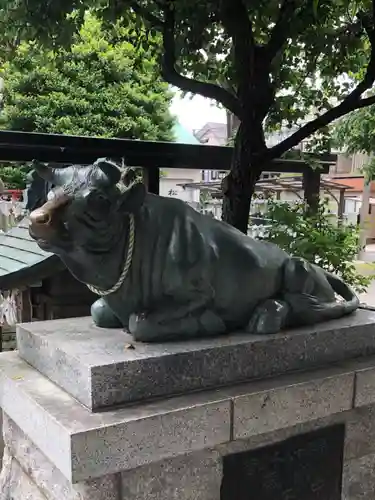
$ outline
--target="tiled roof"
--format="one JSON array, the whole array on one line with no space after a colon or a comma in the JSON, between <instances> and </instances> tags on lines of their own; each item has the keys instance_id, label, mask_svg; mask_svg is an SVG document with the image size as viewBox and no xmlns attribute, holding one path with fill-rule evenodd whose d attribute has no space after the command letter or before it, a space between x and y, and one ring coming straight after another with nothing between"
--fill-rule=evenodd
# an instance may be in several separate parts
<instances>
[{"instance_id":1,"label":"tiled roof","mask_svg":"<svg viewBox=\"0 0 375 500\"><path fill-rule=\"evenodd\" d=\"M364 186L364 177L362 176L359 177L355 176L346 176L348 177L340 176L334 176L336 177L330 179L331 182L347 185L349 189L348 188L347 192L363 192ZM371 192L375 193L375 182L371 182Z\"/></svg>"},{"instance_id":2,"label":"tiled roof","mask_svg":"<svg viewBox=\"0 0 375 500\"><path fill-rule=\"evenodd\" d=\"M58 257L54 255L41 250L33 239L29 235L28 226L29 222L26 216L19 224L11 229L6 233L0 235L0 290L7 290L30 285L48 276L54 272L64 268L63 264Z\"/></svg>"},{"instance_id":3,"label":"tiled roof","mask_svg":"<svg viewBox=\"0 0 375 500\"><path fill-rule=\"evenodd\" d=\"M215 137L221 145L225 145L228 139L227 134L227 124L224 123L208 122L199 130L195 131L195 136L201 141L207 134Z\"/></svg>"}]
</instances>

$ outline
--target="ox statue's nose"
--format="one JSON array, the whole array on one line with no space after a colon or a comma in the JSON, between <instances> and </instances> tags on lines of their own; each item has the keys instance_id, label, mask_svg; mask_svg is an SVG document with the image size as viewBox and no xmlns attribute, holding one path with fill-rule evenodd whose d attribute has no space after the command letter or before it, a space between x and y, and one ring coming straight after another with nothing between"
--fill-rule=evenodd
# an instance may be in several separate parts
<instances>
[{"instance_id":1,"label":"ox statue's nose","mask_svg":"<svg viewBox=\"0 0 375 500\"><path fill-rule=\"evenodd\" d=\"M30 215L30 221L32 225L46 225L51 223L52 218L50 213L46 211L41 209L38 209L33 211Z\"/></svg>"},{"instance_id":2,"label":"ox statue's nose","mask_svg":"<svg viewBox=\"0 0 375 500\"><path fill-rule=\"evenodd\" d=\"M51 195L46 203L41 207L34 210L30 215L30 222L32 226L36 226L51 225L53 222L55 211L65 205L66 205L69 200L69 198L59 190Z\"/></svg>"}]
</instances>

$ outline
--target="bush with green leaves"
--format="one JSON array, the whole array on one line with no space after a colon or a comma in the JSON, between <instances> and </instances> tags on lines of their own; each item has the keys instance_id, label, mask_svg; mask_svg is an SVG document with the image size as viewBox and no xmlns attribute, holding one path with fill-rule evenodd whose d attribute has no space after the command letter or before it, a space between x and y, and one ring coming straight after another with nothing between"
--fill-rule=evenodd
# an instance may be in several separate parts
<instances>
[{"instance_id":1,"label":"bush with green leaves","mask_svg":"<svg viewBox=\"0 0 375 500\"><path fill-rule=\"evenodd\" d=\"M357 272L354 262L358 253L359 243L359 232L357 226L351 225L337 224L337 219L332 217L328 210L326 201L321 202L316 213L308 214L306 205L302 202L297 202L293 204L269 200L265 217L272 221L265 239L276 244L292 255L302 257L310 262L317 264L327 271L338 275L358 293L365 292L373 277L364 276Z\"/></svg>"},{"instance_id":2,"label":"bush with green leaves","mask_svg":"<svg viewBox=\"0 0 375 500\"><path fill-rule=\"evenodd\" d=\"M62 47L50 50L33 42L22 42L12 54L0 66L0 76L4 81L2 108L0 115L0 127L5 130L66 134L85 136L111 137L163 141L173 140L174 119L169 110L173 94L162 80L155 52L149 47L136 47L131 38L132 26L123 26L119 22L106 30L101 21L91 14L86 12L84 23L74 37L72 46L68 49Z\"/></svg>"},{"instance_id":3,"label":"bush with green leaves","mask_svg":"<svg viewBox=\"0 0 375 500\"><path fill-rule=\"evenodd\" d=\"M0 115L0 128L6 130L123 138L172 141L174 119L169 110L173 95L166 83L162 81L156 54L151 45L139 47L134 43L131 34L133 28L130 24L124 27L119 21L111 27L105 27L101 21L90 13L86 13L81 29L74 36L72 46L68 48L61 47L51 50L32 41L21 41L16 50L0 63L0 76L4 81ZM4 163L0 168L0 177L8 189L25 188L27 168Z\"/></svg>"},{"instance_id":4,"label":"bush with green leaves","mask_svg":"<svg viewBox=\"0 0 375 500\"><path fill-rule=\"evenodd\" d=\"M27 174L32 168L28 165L17 165L17 166L10 164L0 164L0 178L3 182L6 189L22 189L22 190L26 188L26 180Z\"/></svg>"}]
</instances>

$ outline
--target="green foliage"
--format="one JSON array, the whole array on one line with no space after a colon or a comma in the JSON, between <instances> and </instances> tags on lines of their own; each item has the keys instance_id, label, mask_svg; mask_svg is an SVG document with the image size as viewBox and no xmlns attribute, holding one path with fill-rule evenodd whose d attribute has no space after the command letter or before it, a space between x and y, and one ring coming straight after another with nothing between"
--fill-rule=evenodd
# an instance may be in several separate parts
<instances>
[{"instance_id":1,"label":"green foliage","mask_svg":"<svg viewBox=\"0 0 375 500\"><path fill-rule=\"evenodd\" d=\"M233 20L238 24L238 30L252 27L252 33L246 32L247 37L252 35L255 44L266 47L273 35L273 28L278 21L281 29L280 44L273 52L271 59L271 84L277 97L267 110L266 127L273 130L280 128L281 123L293 125L328 110L353 87L354 81L346 76L362 75L369 56L370 45L363 27L367 15L371 10L371 0L329 0L285 2L280 10L280 2L276 0L242 1L231 4ZM39 38L55 44L68 43L83 23L85 11L89 8L94 10L110 23L120 19L131 26L128 33L137 41L140 51L152 45L158 48L160 40L155 36L156 30L161 30L166 8L173 5L175 13L174 33L175 53L179 56L175 66L178 70L204 82L211 82L237 93L239 89L240 76L235 59L233 34L230 27L231 17L225 7L226 1L206 0L177 0L170 2L163 0L128 0L103 2L99 0L67 0L63 2L32 0L0 0L0 11L4 26L3 45L8 51L19 37ZM188 86L182 84L183 90L189 91ZM134 10L138 15L134 24ZM264 49L264 64L267 55ZM246 18L238 16L245 13Z\"/></svg>"},{"instance_id":2,"label":"green foliage","mask_svg":"<svg viewBox=\"0 0 375 500\"><path fill-rule=\"evenodd\" d=\"M352 112L340 120L335 126L333 130L333 134L335 145L350 154L360 153L364 153L370 156L368 163L363 168L364 173L369 180L375 178L375 148L375 105Z\"/></svg>"},{"instance_id":3,"label":"green foliage","mask_svg":"<svg viewBox=\"0 0 375 500\"><path fill-rule=\"evenodd\" d=\"M293 204L276 202L269 199L266 218L272 220L268 235L266 239L278 245L292 255L302 257L309 261L317 264L324 269L341 277L358 292L364 292L372 280L371 277L364 276L357 272L354 262L357 256L359 245L359 235L357 227L352 225L337 225L328 211L326 202L321 202L316 214L308 215L305 204L300 202Z\"/></svg>"},{"instance_id":4,"label":"green foliage","mask_svg":"<svg viewBox=\"0 0 375 500\"><path fill-rule=\"evenodd\" d=\"M166 83L162 82L154 51L150 49L137 48L132 42L130 34L132 28L118 24L108 31L103 28L102 23L91 14L87 14L79 32L74 35L71 48L51 50L42 47L35 42L22 42L12 56L2 65L1 74L5 82L4 99L0 125L3 129L78 135L156 140L172 140L173 119L168 111L172 96Z\"/></svg>"},{"instance_id":5,"label":"green foliage","mask_svg":"<svg viewBox=\"0 0 375 500\"><path fill-rule=\"evenodd\" d=\"M30 170L30 166L26 165L20 166L14 166L10 165L0 165L0 178L4 184L7 189L26 189L26 178L27 174Z\"/></svg>"}]
</instances>

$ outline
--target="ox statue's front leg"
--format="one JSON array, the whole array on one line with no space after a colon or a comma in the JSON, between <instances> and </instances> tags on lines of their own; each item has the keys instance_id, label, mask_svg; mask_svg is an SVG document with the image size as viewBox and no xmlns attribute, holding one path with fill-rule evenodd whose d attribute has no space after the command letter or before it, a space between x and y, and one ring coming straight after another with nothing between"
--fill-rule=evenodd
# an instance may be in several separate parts
<instances>
[{"instance_id":1,"label":"ox statue's front leg","mask_svg":"<svg viewBox=\"0 0 375 500\"><path fill-rule=\"evenodd\" d=\"M192 302L185 306L178 304L169 304L170 307L147 314L134 314L130 316L129 329L135 340L143 342L156 342L170 340L184 340L200 336L218 335L226 332L226 326L224 322L214 311L202 307L202 302L198 300Z\"/></svg>"},{"instance_id":2,"label":"ox statue's front leg","mask_svg":"<svg viewBox=\"0 0 375 500\"><path fill-rule=\"evenodd\" d=\"M94 322L96 326L104 328L120 328L124 326L118 317L114 313L110 308L103 298L100 298L94 302L91 307L91 315Z\"/></svg>"}]
</instances>

